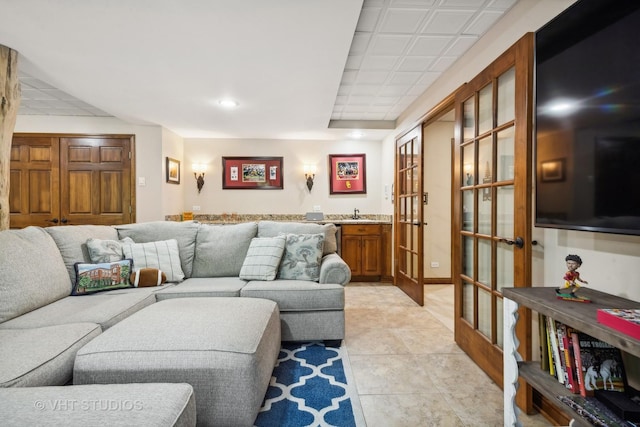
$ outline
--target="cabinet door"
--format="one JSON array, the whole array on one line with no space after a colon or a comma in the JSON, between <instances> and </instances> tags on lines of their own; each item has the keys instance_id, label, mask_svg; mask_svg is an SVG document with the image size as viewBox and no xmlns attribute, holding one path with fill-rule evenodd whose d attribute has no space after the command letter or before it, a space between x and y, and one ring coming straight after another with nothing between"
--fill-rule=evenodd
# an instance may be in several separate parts
<instances>
[{"instance_id":1,"label":"cabinet door","mask_svg":"<svg viewBox=\"0 0 640 427\"><path fill-rule=\"evenodd\" d=\"M343 259L350 267L352 276L362 275L361 264L361 236L347 236L343 235L342 240L342 251L341 256Z\"/></svg>"},{"instance_id":2,"label":"cabinet door","mask_svg":"<svg viewBox=\"0 0 640 427\"><path fill-rule=\"evenodd\" d=\"M46 226L59 224L60 215L59 208L59 146L58 139L46 136L30 137L13 136L10 164L10 189L9 194L10 216L10 228L21 228L31 225L46 227Z\"/></svg>"},{"instance_id":3,"label":"cabinet door","mask_svg":"<svg viewBox=\"0 0 640 427\"><path fill-rule=\"evenodd\" d=\"M362 262L361 266L363 275L368 276L379 276L382 272L382 261L381 257L382 253L382 246L380 242L380 236L362 236Z\"/></svg>"}]
</instances>

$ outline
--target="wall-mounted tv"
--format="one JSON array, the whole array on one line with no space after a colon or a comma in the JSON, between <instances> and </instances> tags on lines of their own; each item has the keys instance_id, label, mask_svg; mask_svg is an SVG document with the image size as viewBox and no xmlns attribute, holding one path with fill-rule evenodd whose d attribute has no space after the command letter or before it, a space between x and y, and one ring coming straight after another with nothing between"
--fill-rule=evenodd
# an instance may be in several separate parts
<instances>
[{"instance_id":1,"label":"wall-mounted tv","mask_svg":"<svg viewBox=\"0 0 640 427\"><path fill-rule=\"evenodd\" d=\"M579 0L535 33L535 143L536 175L535 226L623 234L640 235L640 0Z\"/></svg>"}]
</instances>

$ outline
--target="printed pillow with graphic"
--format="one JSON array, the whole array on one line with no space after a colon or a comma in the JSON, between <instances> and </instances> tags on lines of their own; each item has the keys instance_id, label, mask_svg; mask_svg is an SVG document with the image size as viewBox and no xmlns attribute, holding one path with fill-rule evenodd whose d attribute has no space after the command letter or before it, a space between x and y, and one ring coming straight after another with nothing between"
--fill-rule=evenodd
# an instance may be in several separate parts
<instances>
[{"instance_id":1,"label":"printed pillow with graphic","mask_svg":"<svg viewBox=\"0 0 640 427\"><path fill-rule=\"evenodd\" d=\"M258 237L252 238L246 257L240 271L239 278L246 280L263 280L270 281L275 279L285 246L285 235L280 236L259 238Z\"/></svg>"},{"instance_id":2,"label":"printed pillow with graphic","mask_svg":"<svg viewBox=\"0 0 640 427\"><path fill-rule=\"evenodd\" d=\"M127 237L121 240L107 240L91 238L86 241L89 257L92 263L105 263L118 261L124 258L122 247L125 244L133 244L134 242L131 238Z\"/></svg>"},{"instance_id":3,"label":"printed pillow with graphic","mask_svg":"<svg viewBox=\"0 0 640 427\"><path fill-rule=\"evenodd\" d=\"M323 251L324 233L318 234L286 234L286 240L284 253L279 268L277 279L283 279L300 280L319 281L321 260Z\"/></svg>"},{"instance_id":4,"label":"printed pillow with graphic","mask_svg":"<svg viewBox=\"0 0 640 427\"><path fill-rule=\"evenodd\" d=\"M132 287L129 278L133 263L131 259L125 259L114 262L93 264L85 263L75 263L76 281L72 291L72 295L85 295L99 292Z\"/></svg>"},{"instance_id":5,"label":"printed pillow with graphic","mask_svg":"<svg viewBox=\"0 0 640 427\"><path fill-rule=\"evenodd\" d=\"M142 243L127 244L123 245L123 252L126 258L132 258L136 270L144 268L155 268L164 272L167 278L167 282L179 282L183 280L185 276L181 267L178 245L176 238L170 240Z\"/></svg>"}]
</instances>

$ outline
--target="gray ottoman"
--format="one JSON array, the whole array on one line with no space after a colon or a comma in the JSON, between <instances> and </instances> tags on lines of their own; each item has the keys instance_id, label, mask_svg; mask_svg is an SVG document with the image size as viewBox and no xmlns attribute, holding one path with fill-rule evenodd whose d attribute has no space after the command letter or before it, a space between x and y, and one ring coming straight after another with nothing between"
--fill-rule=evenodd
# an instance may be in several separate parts
<instances>
[{"instance_id":1,"label":"gray ottoman","mask_svg":"<svg viewBox=\"0 0 640 427\"><path fill-rule=\"evenodd\" d=\"M279 311L275 302L256 298L178 298L158 302L135 313L104 332L78 351L75 361L73 378L74 384L93 384L162 382L167 383L181 382L192 384L195 393L198 426L252 426L265 395L279 351L281 338Z\"/></svg>"},{"instance_id":2,"label":"gray ottoman","mask_svg":"<svg viewBox=\"0 0 640 427\"><path fill-rule=\"evenodd\" d=\"M196 425L196 411L193 388L188 384L115 384L113 385L97 385L0 388L0 417L3 426L54 426L75 427L98 426L192 427Z\"/></svg>"}]
</instances>

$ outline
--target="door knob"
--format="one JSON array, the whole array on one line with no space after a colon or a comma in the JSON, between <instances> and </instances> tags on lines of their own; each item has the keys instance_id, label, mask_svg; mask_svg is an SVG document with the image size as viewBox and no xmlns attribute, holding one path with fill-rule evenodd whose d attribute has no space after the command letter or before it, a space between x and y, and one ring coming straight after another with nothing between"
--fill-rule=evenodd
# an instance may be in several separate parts
<instances>
[{"instance_id":1,"label":"door knob","mask_svg":"<svg viewBox=\"0 0 640 427\"><path fill-rule=\"evenodd\" d=\"M50 220L47 221L55 224L57 224L59 222L58 218L54 218Z\"/></svg>"},{"instance_id":2,"label":"door knob","mask_svg":"<svg viewBox=\"0 0 640 427\"><path fill-rule=\"evenodd\" d=\"M69 221L65 218L62 218L61 221L62 224L65 224Z\"/></svg>"},{"instance_id":3,"label":"door knob","mask_svg":"<svg viewBox=\"0 0 640 427\"><path fill-rule=\"evenodd\" d=\"M509 245L514 245L521 250L524 246L524 242L523 238L519 237L518 237L514 240L503 238L499 239L500 242L503 242L508 244Z\"/></svg>"}]
</instances>

